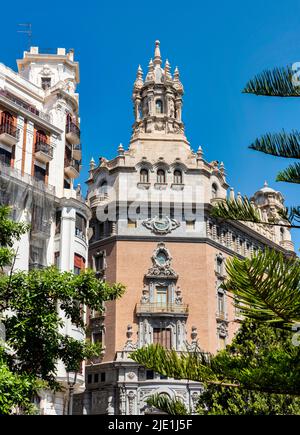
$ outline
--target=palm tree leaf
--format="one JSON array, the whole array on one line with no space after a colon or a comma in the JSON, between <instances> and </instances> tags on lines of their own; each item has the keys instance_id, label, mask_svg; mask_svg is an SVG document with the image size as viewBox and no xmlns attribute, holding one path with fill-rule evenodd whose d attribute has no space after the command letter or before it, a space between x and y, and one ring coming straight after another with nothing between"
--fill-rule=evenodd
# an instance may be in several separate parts
<instances>
[{"instance_id":1,"label":"palm tree leaf","mask_svg":"<svg viewBox=\"0 0 300 435\"><path fill-rule=\"evenodd\" d=\"M300 322L300 263L298 258L286 258L281 252L277 252L273 250L266 249L264 252L260 252L255 256L249 259L241 260L235 257L227 262L226 267L228 278L222 285L223 289L233 294L239 300L235 304L244 315L254 320L270 322L286 325L291 325L295 322Z\"/></svg>"},{"instance_id":2,"label":"palm tree leaf","mask_svg":"<svg viewBox=\"0 0 300 435\"><path fill-rule=\"evenodd\" d=\"M278 213L282 218L283 219L290 222L291 224L294 222L300 223L300 207L298 206L290 206L292 207L287 207L283 209L278 211Z\"/></svg>"},{"instance_id":3,"label":"palm tree leaf","mask_svg":"<svg viewBox=\"0 0 300 435\"><path fill-rule=\"evenodd\" d=\"M300 184L300 163L295 163L293 164L292 164L287 168L285 170L281 171L277 174L276 181L280 181L298 184Z\"/></svg>"},{"instance_id":4,"label":"palm tree leaf","mask_svg":"<svg viewBox=\"0 0 300 435\"><path fill-rule=\"evenodd\" d=\"M249 148L258 151L268 154L280 157L300 159L300 132L296 131L292 131L291 133L287 133L283 130L282 132L278 133L268 133L255 140L255 142L249 146Z\"/></svg>"},{"instance_id":5,"label":"palm tree leaf","mask_svg":"<svg viewBox=\"0 0 300 435\"><path fill-rule=\"evenodd\" d=\"M231 200L226 200L218 203L212 208L210 213L212 217L231 220L249 221L257 223L262 223L262 220L257 208L251 203L247 197L243 197L242 200L237 199Z\"/></svg>"},{"instance_id":6,"label":"palm tree leaf","mask_svg":"<svg viewBox=\"0 0 300 435\"><path fill-rule=\"evenodd\" d=\"M284 97L296 97L300 96L300 91L299 82L294 79L294 73L291 67L289 66L285 68L275 68L272 70L266 70L261 73L257 75L247 83L242 93L251 93L257 95L271 96Z\"/></svg>"},{"instance_id":7,"label":"palm tree leaf","mask_svg":"<svg viewBox=\"0 0 300 435\"><path fill-rule=\"evenodd\" d=\"M177 399L172 399L168 396L165 394L154 394L147 399L146 402L149 406L153 407L161 411L170 415L188 415L188 412L185 406L181 400Z\"/></svg>"},{"instance_id":8,"label":"palm tree leaf","mask_svg":"<svg viewBox=\"0 0 300 435\"><path fill-rule=\"evenodd\" d=\"M179 353L174 350L167 350L158 344L154 345L153 344L143 348L138 349L130 354L130 358L140 364L165 376L177 379L186 379L198 381L200 382L208 379L216 381L217 379L213 372L209 362L210 360L208 354L200 351L194 352L181 352Z\"/></svg>"}]
</instances>

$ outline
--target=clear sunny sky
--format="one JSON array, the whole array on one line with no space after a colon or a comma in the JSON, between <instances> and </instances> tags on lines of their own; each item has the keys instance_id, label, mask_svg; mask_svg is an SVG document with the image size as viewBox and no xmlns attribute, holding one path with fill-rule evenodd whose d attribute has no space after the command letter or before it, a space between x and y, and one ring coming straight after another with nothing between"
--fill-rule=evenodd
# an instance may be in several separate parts
<instances>
[{"instance_id":1,"label":"clear sunny sky","mask_svg":"<svg viewBox=\"0 0 300 435\"><path fill-rule=\"evenodd\" d=\"M87 176L89 160L93 156L97 163L98 156L113 157L120 142L127 148L133 121L131 93L138 63L146 71L149 60L153 55L155 39L160 39L163 59L168 58L172 68L178 65L185 90L183 113L187 136L194 150L201 144L206 159L224 161L229 184L243 194L251 195L262 186L265 180L284 194L287 204L300 205L300 186L274 182L276 173L289 164L289 160L266 156L246 148L258 136L268 131L300 129L300 99L267 98L241 94L241 90L248 80L265 69L300 62L300 0L248 0L182 1L176 0L160 2L128 1L79 1L65 2L54 0L48 2L16 0L13 4L3 1L0 32L1 40L0 61L16 70L16 60L28 46L26 36L17 32L19 23L31 22L33 31L32 44L46 49L59 47L74 48L76 60L80 62L80 83L79 87L83 153L83 173L78 181L83 186ZM297 251L300 246L300 230L293 235Z\"/></svg>"}]
</instances>

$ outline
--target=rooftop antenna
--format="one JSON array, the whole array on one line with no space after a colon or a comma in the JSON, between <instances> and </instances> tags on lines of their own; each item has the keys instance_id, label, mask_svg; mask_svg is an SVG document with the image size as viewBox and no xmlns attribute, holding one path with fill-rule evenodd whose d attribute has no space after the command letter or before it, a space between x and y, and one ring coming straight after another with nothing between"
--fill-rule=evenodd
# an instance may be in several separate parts
<instances>
[{"instance_id":1,"label":"rooftop antenna","mask_svg":"<svg viewBox=\"0 0 300 435\"><path fill-rule=\"evenodd\" d=\"M32 24L30 23L21 23L17 25L23 28L23 30L17 30L18 33L23 33L27 34L28 40L28 50L30 49L32 40Z\"/></svg>"}]
</instances>

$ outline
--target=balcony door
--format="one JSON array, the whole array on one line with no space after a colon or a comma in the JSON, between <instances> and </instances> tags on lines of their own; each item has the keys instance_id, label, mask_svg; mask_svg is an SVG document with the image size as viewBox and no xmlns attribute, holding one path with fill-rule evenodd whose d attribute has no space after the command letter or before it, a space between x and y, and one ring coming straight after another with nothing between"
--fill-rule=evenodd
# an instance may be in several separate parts
<instances>
[{"instance_id":1,"label":"balcony door","mask_svg":"<svg viewBox=\"0 0 300 435\"><path fill-rule=\"evenodd\" d=\"M156 287L155 302L158 305L162 307L163 307L167 306L168 302L168 287L166 286L158 286L160 287Z\"/></svg>"},{"instance_id":2,"label":"balcony door","mask_svg":"<svg viewBox=\"0 0 300 435\"><path fill-rule=\"evenodd\" d=\"M171 337L171 329L169 328L154 328L153 331L153 344L159 344L164 347L168 349L170 349L172 348Z\"/></svg>"}]
</instances>

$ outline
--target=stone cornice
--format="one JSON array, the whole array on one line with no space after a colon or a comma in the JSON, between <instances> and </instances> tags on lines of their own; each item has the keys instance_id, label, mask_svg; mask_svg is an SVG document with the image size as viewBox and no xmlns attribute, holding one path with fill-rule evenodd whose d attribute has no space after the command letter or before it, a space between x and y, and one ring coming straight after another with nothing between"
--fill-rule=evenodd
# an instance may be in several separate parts
<instances>
[{"instance_id":1,"label":"stone cornice","mask_svg":"<svg viewBox=\"0 0 300 435\"><path fill-rule=\"evenodd\" d=\"M89 249L93 250L98 248L98 246L115 242L120 241L129 241L154 242L161 241L167 243L196 243L207 244L232 256L236 256L241 259L246 258L244 256L216 241L206 237L178 237L172 236L168 237L160 236L144 236L114 235L94 242L89 244ZM284 254L289 255L291 251L286 251L286 250L267 239L268 240L264 244L284 253Z\"/></svg>"}]
</instances>

